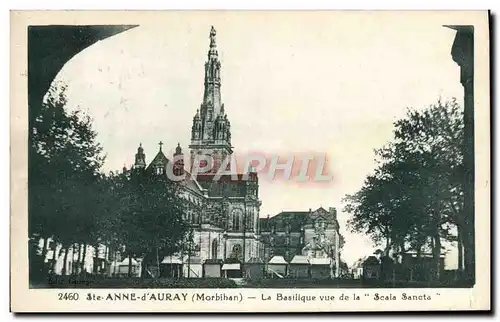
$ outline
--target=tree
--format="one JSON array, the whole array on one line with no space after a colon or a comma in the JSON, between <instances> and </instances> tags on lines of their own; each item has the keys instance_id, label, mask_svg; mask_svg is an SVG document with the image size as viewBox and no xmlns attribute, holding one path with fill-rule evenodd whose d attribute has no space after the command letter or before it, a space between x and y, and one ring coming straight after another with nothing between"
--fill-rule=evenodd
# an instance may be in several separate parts
<instances>
[{"instance_id":1,"label":"tree","mask_svg":"<svg viewBox=\"0 0 500 322\"><path fill-rule=\"evenodd\" d=\"M463 121L458 103L454 100L450 102L439 102L422 111L409 109L406 117L395 123L394 140L381 149L376 150L377 167L373 175L368 176L362 188L355 194L344 199L347 203L344 210L351 215L348 224L351 231L368 234L377 246L385 241L385 251L386 257L391 249L399 254L414 249L419 255L424 247L432 248L434 263L433 276L438 280L440 271L441 240L457 241L457 237L452 232L452 227L457 227L459 237L463 225L462 217L463 209L463 157L461 147L463 143Z\"/></svg>"},{"instance_id":2,"label":"tree","mask_svg":"<svg viewBox=\"0 0 500 322\"><path fill-rule=\"evenodd\" d=\"M36 244L41 238L44 242L41 259L44 260L46 255L46 243L49 237L61 242L66 249L65 257L69 256L67 248L75 242L83 241L92 224L89 220L93 217L86 214L93 211L90 206L94 205L91 186L96 182L99 170L104 161L100 144L96 142L97 133L92 130L92 120L78 111L69 113L66 109L67 100L65 93L66 85L54 84L47 94L40 108L30 107L30 120L28 170L29 236ZM30 263L34 263L36 256L32 253L30 257ZM39 270L30 264L30 272Z\"/></svg>"},{"instance_id":3,"label":"tree","mask_svg":"<svg viewBox=\"0 0 500 322\"><path fill-rule=\"evenodd\" d=\"M159 265L159 259L177 252L182 249L182 243L189 228L187 221L182 217L185 212L184 203L180 196L181 187L178 183L168 180L166 176L157 176L143 173L134 170L130 172L121 174L108 178L115 184L112 184L111 196L114 206L113 217L105 219L111 227L108 235L116 239L117 243L125 246L125 253L129 259L129 275L131 275L130 269L132 258L143 257L143 266L154 261Z\"/></svg>"}]
</instances>

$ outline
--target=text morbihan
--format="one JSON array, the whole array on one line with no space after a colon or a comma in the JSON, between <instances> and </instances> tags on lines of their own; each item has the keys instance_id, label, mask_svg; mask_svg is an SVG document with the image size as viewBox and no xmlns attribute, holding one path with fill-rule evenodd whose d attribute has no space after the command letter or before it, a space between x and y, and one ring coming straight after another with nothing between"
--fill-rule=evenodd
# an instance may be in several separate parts
<instances>
[{"instance_id":1,"label":"text morbihan","mask_svg":"<svg viewBox=\"0 0 500 322\"><path fill-rule=\"evenodd\" d=\"M236 302L240 300L240 297L237 295L229 295L225 293L206 294L204 293L196 293L195 296L195 301L209 302L212 301L236 301Z\"/></svg>"}]
</instances>

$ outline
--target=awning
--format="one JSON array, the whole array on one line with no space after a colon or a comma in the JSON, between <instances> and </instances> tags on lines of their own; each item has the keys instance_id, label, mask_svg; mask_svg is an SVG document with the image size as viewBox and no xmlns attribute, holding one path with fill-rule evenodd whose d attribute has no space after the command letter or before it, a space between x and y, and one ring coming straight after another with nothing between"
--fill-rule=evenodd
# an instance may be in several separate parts
<instances>
[{"instance_id":1,"label":"awning","mask_svg":"<svg viewBox=\"0 0 500 322\"><path fill-rule=\"evenodd\" d=\"M184 256L184 262L187 264L202 264L202 261L200 257L194 256L186 256L188 255Z\"/></svg>"},{"instance_id":2,"label":"awning","mask_svg":"<svg viewBox=\"0 0 500 322\"><path fill-rule=\"evenodd\" d=\"M331 259L329 258L311 258L310 260L310 264L313 265L330 265L331 263Z\"/></svg>"},{"instance_id":3,"label":"awning","mask_svg":"<svg viewBox=\"0 0 500 322\"><path fill-rule=\"evenodd\" d=\"M222 270L240 270L241 268L239 263L234 263L232 264L224 264L222 268Z\"/></svg>"},{"instance_id":4,"label":"awning","mask_svg":"<svg viewBox=\"0 0 500 322\"><path fill-rule=\"evenodd\" d=\"M284 258L283 256L275 256L267 263L270 264L287 264L287 263Z\"/></svg>"},{"instance_id":5,"label":"awning","mask_svg":"<svg viewBox=\"0 0 500 322\"><path fill-rule=\"evenodd\" d=\"M309 261L307 257L302 255L296 255L292 260L290 263L291 264L309 264Z\"/></svg>"},{"instance_id":6,"label":"awning","mask_svg":"<svg viewBox=\"0 0 500 322\"><path fill-rule=\"evenodd\" d=\"M128 257L126 258L120 263L118 264L121 265L127 265L128 267L129 263L129 259ZM138 264L138 262L134 259L132 257L132 266L137 266Z\"/></svg>"},{"instance_id":7,"label":"awning","mask_svg":"<svg viewBox=\"0 0 500 322\"><path fill-rule=\"evenodd\" d=\"M162 264L182 264L182 260L175 256L166 256L161 263Z\"/></svg>"}]
</instances>

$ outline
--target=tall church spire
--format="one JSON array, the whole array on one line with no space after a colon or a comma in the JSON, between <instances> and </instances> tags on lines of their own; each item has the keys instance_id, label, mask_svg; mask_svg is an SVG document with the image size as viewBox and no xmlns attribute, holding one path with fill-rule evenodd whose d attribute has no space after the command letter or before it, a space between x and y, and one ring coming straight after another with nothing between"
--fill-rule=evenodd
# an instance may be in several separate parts
<instances>
[{"instance_id":1,"label":"tall church spire","mask_svg":"<svg viewBox=\"0 0 500 322\"><path fill-rule=\"evenodd\" d=\"M220 113L221 107L221 94L220 90L221 84L220 74L221 64L219 60L216 42L216 31L212 25L210 32L210 44L208 54L208 59L205 65L204 94L202 106L202 118L205 117L212 120Z\"/></svg>"},{"instance_id":2,"label":"tall church spire","mask_svg":"<svg viewBox=\"0 0 500 322\"><path fill-rule=\"evenodd\" d=\"M207 60L205 63L204 88L203 100L198 114L198 110L193 120L191 143L191 157L197 154L212 155L216 158L220 159L232 153L230 128L230 124L226 114L221 98L221 64L219 59L216 41L216 30L212 25L209 35L209 46Z\"/></svg>"}]
</instances>

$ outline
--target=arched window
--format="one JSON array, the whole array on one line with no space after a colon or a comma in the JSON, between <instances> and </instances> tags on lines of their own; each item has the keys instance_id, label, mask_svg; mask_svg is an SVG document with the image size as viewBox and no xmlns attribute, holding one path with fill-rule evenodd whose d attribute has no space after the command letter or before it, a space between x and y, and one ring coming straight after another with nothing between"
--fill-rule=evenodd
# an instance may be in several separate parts
<instances>
[{"instance_id":1,"label":"arched window","mask_svg":"<svg viewBox=\"0 0 500 322\"><path fill-rule=\"evenodd\" d=\"M238 215L239 214L235 214L233 217L233 230L238 231L240 230L240 219Z\"/></svg>"},{"instance_id":2,"label":"arched window","mask_svg":"<svg viewBox=\"0 0 500 322\"><path fill-rule=\"evenodd\" d=\"M211 258L213 259L217 259L218 257L218 244L217 239L214 239L212 243L211 252Z\"/></svg>"},{"instance_id":3,"label":"arched window","mask_svg":"<svg viewBox=\"0 0 500 322\"><path fill-rule=\"evenodd\" d=\"M242 211L239 209L235 209L232 214L232 230L235 231L239 231L241 227L241 225Z\"/></svg>"}]
</instances>

